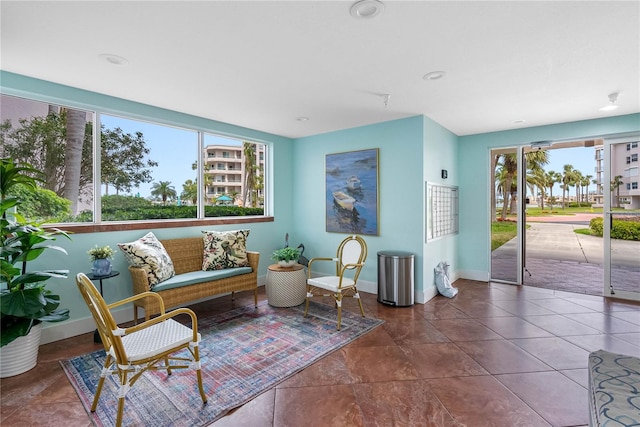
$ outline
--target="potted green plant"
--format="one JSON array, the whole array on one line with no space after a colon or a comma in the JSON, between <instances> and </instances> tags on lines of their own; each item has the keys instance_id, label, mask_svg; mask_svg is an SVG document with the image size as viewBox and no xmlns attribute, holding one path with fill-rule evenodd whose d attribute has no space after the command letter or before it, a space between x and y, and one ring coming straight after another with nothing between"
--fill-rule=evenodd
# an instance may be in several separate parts
<instances>
[{"instance_id":1,"label":"potted green plant","mask_svg":"<svg viewBox=\"0 0 640 427\"><path fill-rule=\"evenodd\" d=\"M96 276L106 276L110 274L112 269L110 260L113 259L114 254L114 250L108 245L100 247L96 246L90 249L87 253L89 254L90 258L93 263L92 273Z\"/></svg>"},{"instance_id":2,"label":"potted green plant","mask_svg":"<svg viewBox=\"0 0 640 427\"><path fill-rule=\"evenodd\" d=\"M295 264L299 258L300 252L298 249L290 247L285 247L280 249L275 250L272 254L272 260L276 261L280 265L284 267L289 267Z\"/></svg>"},{"instance_id":3,"label":"potted green plant","mask_svg":"<svg viewBox=\"0 0 640 427\"><path fill-rule=\"evenodd\" d=\"M69 310L59 308L61 298L45 288L49 278L67 278L68 270L27 271L27 263L36 259L46 250L53 250L67 253L63 248L48 244L59 236L69 237L66 232L53 228L43 228L42 224L28 221L15 210L22 203L16 198L11 196L11 189L20 185L35 189L42 173L25 163L17 163L9 158L2 158L0 165L0 341L0 377L13 376L33 368L37 362L37 357L42 321L54 322L69 319Z\"/></svg>"}]
</instances>

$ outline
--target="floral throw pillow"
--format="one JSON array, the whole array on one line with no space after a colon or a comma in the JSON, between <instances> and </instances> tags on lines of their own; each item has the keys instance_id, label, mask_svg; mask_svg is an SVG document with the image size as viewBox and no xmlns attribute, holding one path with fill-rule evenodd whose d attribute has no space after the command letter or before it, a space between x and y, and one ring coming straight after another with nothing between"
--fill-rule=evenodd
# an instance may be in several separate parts
<instances>
[{"instance_id":1,"label":"floral throw pillow","mask_svg":"<svg viewBox=\"0 0 640 427\"><path fill-rule=\"evenodd\" d=\"M249 266L246 251L246 240L251 230L234 230L232 231L202 231L204 240L203 271L214 270Z\"/></svg>"},{"instance_id":2,"label":"floral throw pillow","mask_svg":"<svg viewBox=\"0 0 640 427\"><path fill-rule=\"evenodd\" d=\"M133 242L127 243L119 243L118 246L131 266L143 268L147 273L151 290L157 284L174 276L175 274L173 263L161 242L156 237L152 232Z\"/></svg>"}]
</instances>

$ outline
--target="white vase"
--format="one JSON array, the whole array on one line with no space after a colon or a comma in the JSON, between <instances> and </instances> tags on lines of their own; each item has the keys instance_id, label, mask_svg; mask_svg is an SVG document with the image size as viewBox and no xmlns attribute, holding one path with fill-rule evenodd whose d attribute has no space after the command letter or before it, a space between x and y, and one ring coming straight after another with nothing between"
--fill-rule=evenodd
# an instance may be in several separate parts
<instances>
[{"instance_id":1,"label":"white vase","mask_svg":"<svg viewBox=\"0 0 640 427\"><path fill-rule=\"evenodd\" d=\"M35 367L37 363L38 352L41 338L41 334L43 325L40 323L31 328L30 332L25 336L20 337L8 344L0 348L0 378L5 378L21 374Z\"/></svg>"},{"instance_id":2,"label":"white vase","mask_svg":"<svg viewBox=\"0 0 640 427\"><path fill-rule=\"evenodd\" d=\"M280 260L282 261L278 261L278 264L283 267L292 267L295 263L296 265L296 260L292 260L288 261Z\"/></svg>"}]
</instances>

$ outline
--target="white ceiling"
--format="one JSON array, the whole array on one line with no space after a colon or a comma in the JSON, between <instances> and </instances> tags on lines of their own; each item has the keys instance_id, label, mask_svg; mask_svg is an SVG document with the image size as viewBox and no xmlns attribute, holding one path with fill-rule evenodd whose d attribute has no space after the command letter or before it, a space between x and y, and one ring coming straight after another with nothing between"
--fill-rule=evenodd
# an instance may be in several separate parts
<instances>
[{"instance_id":1,"label":"white ceiling","mask_svg":"<svg viewBox=\"0 0 640 427\"><path fill-rule=\"evenodd\" d=\"M423 114L460 136L464 135L640 112L640 1L590 1L386 1L383 13L372 19L356 19L349 14L350 1L105 1L1 1L1 66L3 70L284 136L299 137ZM608 102L608 93L619 91L618 110L607 114L598 110ZM129 60L125 66L111 65L99 55L116 54ZM435 70L447 71L441 80L425 81L422 75ZM387 108L384 104L382 94L391 94ZM301 116L309 117L308 121L295 120Z\"/></svg>"}]
</instances>

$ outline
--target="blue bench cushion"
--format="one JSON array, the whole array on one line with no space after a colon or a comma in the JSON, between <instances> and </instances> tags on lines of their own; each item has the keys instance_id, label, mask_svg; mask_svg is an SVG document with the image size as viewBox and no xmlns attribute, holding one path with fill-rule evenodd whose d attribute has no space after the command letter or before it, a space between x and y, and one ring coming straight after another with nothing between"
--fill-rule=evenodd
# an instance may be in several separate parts
<instances>
[{"instance_id":1,"label":"blue bench cushion","mask_svg":"<svg viewBox=\"0 0 640 427\"><path fill-rule=\"evenodd\" d=\"M640 359L632 356L612 353L602 350L589 353L589 388L590 426L599 427L640 426Z\"/></svg>"},{"instance_id":2,"label":"blue bench cushion","mask_svg":"<svg viewBox=\"0 0 640 427\"><path fill-rule=\"evenodd\" d=\"M240 267L238 268L230 268L221 270L205 271L195 271L176 275L162 282L157 284L153 287L153 291L157 292L181 287L235 276L253 272L251 267Z\"/></svg>"}]
</instances>

